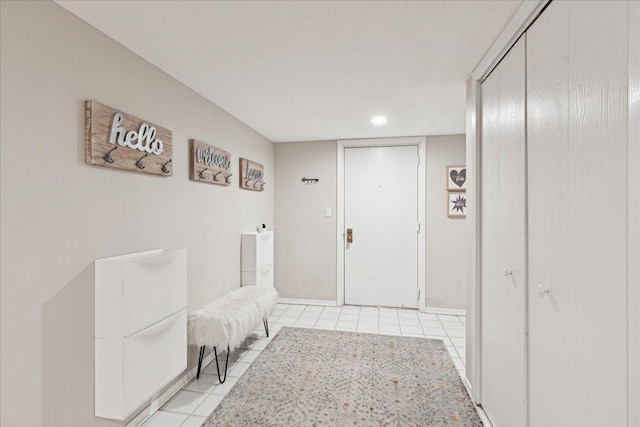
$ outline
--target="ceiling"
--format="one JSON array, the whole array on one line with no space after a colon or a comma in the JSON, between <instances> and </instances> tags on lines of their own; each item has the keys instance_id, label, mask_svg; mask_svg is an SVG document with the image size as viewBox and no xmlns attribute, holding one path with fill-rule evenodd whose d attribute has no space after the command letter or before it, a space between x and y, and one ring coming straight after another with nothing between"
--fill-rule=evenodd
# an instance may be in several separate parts
<instances>
[{"instance_id":1,"label":"ceiling","mask_svg":"<svg viewBox=\"0 0 640 427\"><path fill-rule=\"evenodd\" d=\"M465 132L465 81L520 5L522 1L324 1L320 2L270 1L255 2L173 1L75 1L57 3L275 142L400 136L457 134ZM376 115L386 115L388 123L377 128L369 120Z\"/></svg>"}]
</instances>

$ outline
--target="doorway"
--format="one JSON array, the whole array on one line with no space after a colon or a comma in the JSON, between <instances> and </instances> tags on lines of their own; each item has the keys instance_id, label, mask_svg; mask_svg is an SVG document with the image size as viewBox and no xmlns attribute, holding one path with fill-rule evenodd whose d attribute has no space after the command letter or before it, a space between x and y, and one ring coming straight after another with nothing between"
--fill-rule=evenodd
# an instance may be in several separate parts
<instances>
[{"instance_id":1,"label":"doorway","mask_svg":"<svg viewBox=\"0 0 640 427\"><path fill-rule=\"evenodd\" d=\"M424 212L424 167L420 161L424 138L395 138L391 139L347 141L339 141L339 194L338 220L339 234L338 242L339 270L339 284L338 299L342 296L344 304L392 307L424 308L424 234L422 228Z\"/></svg>"}]
</instances>

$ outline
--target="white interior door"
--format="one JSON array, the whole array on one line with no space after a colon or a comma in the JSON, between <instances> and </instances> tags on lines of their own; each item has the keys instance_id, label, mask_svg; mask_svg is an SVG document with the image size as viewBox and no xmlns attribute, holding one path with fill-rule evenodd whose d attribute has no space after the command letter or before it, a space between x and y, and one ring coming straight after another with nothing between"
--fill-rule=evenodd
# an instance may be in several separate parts
<instances>
[{"instance_id":1,"label":"white interior door","mask_svg":"<svg viewBox=\"0 0 640 427\"><path fill-rule=\"evenodd\" d=\"M345 254L345 304L417 308L418 294L418 146L394 146L384 147L345 148L344 160L345 176L344 184ZM352 243L347 241L351 230Z\"/></svg>"},{"instance_id":2,"label":"white interior door","mask_svg":"<svg viewBox=\"0 0 640 427\"><path fill-rule=\"evenodd\" d=\"M627 426L627 367L639 362L627 360L626 332L627 328L627 138L626 134L627 48L628 3L623 2L553 2L527 32L529 218L530 414L531 426Z\"/></svg>"},{"instance_id":3,"label":"white interior door","mask_svg":"<svg viewBox=\"0 0 640 427\"><path fill-rule=\"evenodd\" d=\"M481 328L481 404L495 427L526 425L526 356L525 323L526 316L525 221L525 41L523 36L482 84L482 173L481 186L482 201Z\"/></svg>"}]
</instances>

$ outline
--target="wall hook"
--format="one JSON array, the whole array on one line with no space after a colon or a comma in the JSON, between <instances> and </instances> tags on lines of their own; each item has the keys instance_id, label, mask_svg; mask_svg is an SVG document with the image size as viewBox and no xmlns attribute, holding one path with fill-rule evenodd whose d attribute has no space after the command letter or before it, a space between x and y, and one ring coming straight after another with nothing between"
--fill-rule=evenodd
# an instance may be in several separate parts
<instances>
[{"instance_id":1,"label":"wall hook","mask_svg":"<svg viewBox=\"0 0 640 427\"><path fill-rule=\"evenodd\" d=\"M234 174L230 174L225 178L225 182L228 183L230 183L230 179L229 178Z\"/></svg>"},{"instance_id":2,"label":"wall hook","mask_svg":"<svg viewBox=\"0 0 640 427\"><path fill-rule=\"evenodd\" d=\"M103 158L108 164L114 163L114 161L111 156L111 153L119 147L116 146L107 152Z\"/></svg>"},{"instance_id":3,"label":"wall hook","mask_svg":"<svg viewBox=\"0 0 640 427\"><path fill-rule=\"evenodd\" d=\"M303 177L301 181L306 184L307 183L315 184L315 183L319 182L319 179L317 178L307 178Z\"/></svg>"},{"instance_id":4,"label":"wall hook","mask_svg":"<svg viewBox=\"0 0 640 427\"><path fill-rule=\"evenodd\" d=\"M140 169L145 169L145 167L142 163L142 160L149 155L148 154L148 153L144 155L141 158L136 161L136 166Z\"/></svg>"},{"instance_id":5,"label":"wall hook","mask_svg":"<svg viewBox=\"0 0 640 427\"><path fill-rule=\"evenodd\" d=\"M205 169L199 172L199 178L204 180L205 179L204 174L205 171L209 169L207 168L205 168Z\"/></svg>"},{"instance_id":6,"label":"wall hook","mask_svg":"<svg viewBox=\"0 0 640 427\"><path fill-rule=\"evenodd\" d=\"M163 164L161 168L162 172L166 173L170 173L170 171L166 166L173 161L171 160L173 159L169 159L168 161Z\"/></svg>"},{"instance_id":7,"label":"wall hook","mask_svg":"<svg viewBox=\"0 0 640 427\"><path fill-rule=\"evenodd\" d=\"M223 172L221 171L220 171L213 176L213 180L217 182L218 181L220 180L217 178L218 176L219 175Z\"/></svg>"}]
</instances>

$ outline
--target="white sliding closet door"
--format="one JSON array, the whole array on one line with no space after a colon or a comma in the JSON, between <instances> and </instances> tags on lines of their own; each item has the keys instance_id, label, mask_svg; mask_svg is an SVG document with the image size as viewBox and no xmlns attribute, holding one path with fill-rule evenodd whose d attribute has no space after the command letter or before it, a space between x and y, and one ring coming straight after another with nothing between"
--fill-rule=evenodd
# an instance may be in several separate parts
<instances>
[{"instance_id":1,"label":"white sliding closet door","mask_svg":"<svg viewBox=\"0 0 640 427\"><path fill-rule=\"evenodd\" d=\"M524 322L526 297L525 284L526 275L525 266L525 42L523 36L483 83L481 88L483 118L482 155L482 222L481 347L481 403L494 426L517 426L526 423L525 391L526 387Z\"/></svg>"},{"instance_id":2,"label":"white sliding closet door","mask_svg":"<svg viewBox=\"0 0 640 427\"><path fill-rule=\"evenodd\" d=\"M530 353L529 357L530 421L532 426L621 426L627 423L626 291L627 183L626 91L627 87L627 2L554 1L527 32L528 127L529 297Z\"/></svg>"}]
</instances>

